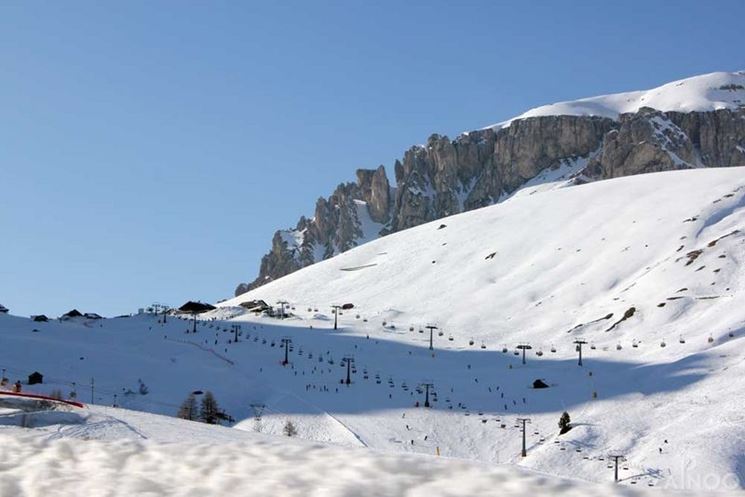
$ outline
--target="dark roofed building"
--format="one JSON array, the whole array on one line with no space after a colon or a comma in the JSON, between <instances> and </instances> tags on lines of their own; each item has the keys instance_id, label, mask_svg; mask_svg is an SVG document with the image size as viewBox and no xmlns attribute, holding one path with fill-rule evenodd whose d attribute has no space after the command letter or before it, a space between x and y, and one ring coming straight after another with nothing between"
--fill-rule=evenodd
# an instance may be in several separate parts
<instances>
[{"instance_id":1,"label":"dark roofed building","mask_svg":"<svg viewBox=\"0 0 745 497\"><path fill-rule=\"evenodd\" d=\"M200 302L196 301L189 301L183 305L179 309L179 311L187 313L196 314L204 313L205 312L216 309L216 307L210 304Z\"/></svg>"},{"instance_id":2,"label":"dark roofed building","mask_svg":"<svg viewBox=\"0 0 745 497\"><path fill-rule=\"evenodd\" d=\"M4 306L0 304L0 314L5 314L9 312L9 309L8 309Z\"/></svg>"},{"instance_id":3,"label":"dark roofed building","mask_svg":"<svg viewBox=\"0 0 745 497\"><path fill-rule=\"evenodd\" d=\"M40 384L43 383L43 375L37 371L36 371L28 376L28 385Z\"/></svg>"},{"instance_id":4,"label":"dark roofed building","mask_svg":"<svg viewBox=\"0 0 745 497\"><path fill-rule=\"evenodd\" d=\"M49 320L47 316L42 314L43 315L39 315L31 316L31 319L35 322L48 322L48 320Z\"/></svg>"},{"instance_id":5,"label":"dark roofed building","mask_svg":"<svg viewBox=\"0 0 745 497\"><path fill-rule=\"evenodd\" d=\"M252 312L262 312L270 310L271 307L263 300L253 300L249 301L243 302L238 305L245 308Z\"/></svg>"},{"instance_id":6,"label":"dark roofed building","mask_svg":"<svg viewBox=\"0 0 745 497\"><path fill-rule=\"evenodd\" d=\"M83 316L87 319L103 319L103 317L95 313L84 313Z\"/></svg>"},{"instance_id":7,"label":"dark roofed building","mask_svg":"<svg viewBox=\"0 0 745 497\"><path fill-rule=\"evenodd\" d=\"M68 319L77 317L81 317L84 315L76 309L74 309L62 315L63 320L64 319Z\"/></svg>"}]
</instances>

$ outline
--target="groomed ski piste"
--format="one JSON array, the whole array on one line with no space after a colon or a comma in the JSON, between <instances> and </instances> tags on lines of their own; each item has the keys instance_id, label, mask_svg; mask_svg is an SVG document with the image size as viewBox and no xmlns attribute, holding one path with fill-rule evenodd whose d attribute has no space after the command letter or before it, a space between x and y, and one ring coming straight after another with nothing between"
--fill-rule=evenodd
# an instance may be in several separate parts
<instances>
[{"instance_id":1,"label":"groomed ski piste","mask_svg":"<svg viewBox=\"0 0 745 497\"><path fill-rule=\"evenodd\" d=\"M116 468L144 493L183 495L158 479L189 472L212 492L252 477L301 495L472 495L480 491L524 495L542 492L578 495L616 492L729 491L742 488L745 475L742 400L745 389L742 340L745 335L742 270L745 211L745 169L728 168L657 173L563 188L525 189L504 202L384 237L244 294L197 318L196 334L190 317L144 315L96 320L81 318L43 323L20 317L0 315L3 343L0 364L11 383L39 370L45 383L22 388L43 395L58 390L90 405L79 423L44 422L25 430L12 421L2 428L3 494L33 495L40 488L24 482L25 470L61 474L70 468L70 485L94 466L107 475ZM231 429L134 412L174 415L189 392L210 390L235 423ZM285 319L252 314L238 304L255 299L289 302ZM571 414L572 430L559 436L557 423L563 410ZM530 418L526 431L527 457L522 457L519 418ZM617 486L604 486L613 481L612 455L622 455ZM287 420L298 428L297 438L280 438ZM339 314L337 331L331 305L354 304ZM583 341L583 365L579 367L576 340ZM517 345L530 345L524 365ZM353 357L348 386L344 358ZM430 384L430 408L424 407L426 384ZM429 325L433 326L433 350L429 350ZM289 339L286 365L282 339ZM532 388L538 378L550 387ZM95 477L101 485L117 478ZM241 326L237 343L233 326Z\"/></svg>"}]
</instances>

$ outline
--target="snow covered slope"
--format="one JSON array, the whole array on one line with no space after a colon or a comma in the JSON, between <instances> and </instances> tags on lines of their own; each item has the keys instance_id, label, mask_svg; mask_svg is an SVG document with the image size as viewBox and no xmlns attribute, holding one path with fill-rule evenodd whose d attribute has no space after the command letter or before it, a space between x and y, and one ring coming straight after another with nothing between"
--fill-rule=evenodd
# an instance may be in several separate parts
<instances>
[{"instance_id":1,"label":"snow covered slope","mask_svg":"<svg viewBox=\"0 0 745 497\"><path fill-rule=\"evenodd\" d=\"M715 72L671 82L656 88L649 90L627 92L556 103L534 108L516 117L489 127L507 127L514 120L540 116L565 115L579 116L586 115L617 119L619 114L636 112L642 107L649 107L662 111L690 112L697 111L711 111L723 109L736 109L745 105L745 70L736 72Z\"/></svg>"},{"instance_id":2,"label":"snow covered slope","mask_svg":"<svg viewBox=\"0 0 745 497\"><path fill-rule=\"evenodd\" d=\"M293 274L223 304L230 306L249 299L289 300L299 309L351 302L360 307L341 321L349 333L379 336L423 347L428 335L417 332L426 324L436 324L444 334L434 339L438 353L429 368L417 362L401 367L415 383L425 378L462 392L469 384L483 395L466 404L482 412L531 414L546 426L565 408L580 413L583 423L570 450L620 450L683 486L686 473L744 476L741 455L745 449L740 401L745 391L741 345L745 328L743 261L745 257L745 170L736 168L650 174L531 194L530 188L501 204L444 219L385 237ZM578 455L575 464L548 449L523 463L545 470L594 478L595 470ZM492 459L497 448L484 440L463 442L459 454ZM532 344L529 365L523 368L512 354L517 343ZM572 366L576 356L573 340L587 340L585 369ZM559 388L545 394L527 389L533 379L542 377ZM504 402L495 389L515 386ZM447 431L446 425L428 428Z\"/></svg>"},{"instance_id":3,"label":"snow covered slope","mask_svg":"<svg viewBox=\"0 0 745 497\"><path fill-rule=\"evenodd\" d=\"M745 392L743 277L745 205L745 171L741 168L680 171L631 177L557 190L526 189L502 203L396 233L307 268L227 302L198 321L196 334L190 322L169 317L166 324L150 315L116 319L37 323L25 318L0 315L0 366L12 382L39 370L45 383L23 388L44 393L75 390L80 400L173 415L189 392L212 390L221 406L237 421L232 435L243 441L241 430L279 435L288 419L298 427L298 437L338 446L339 456L367 448L385 454L381 468L407 467L395 452L474 460L480 464L520 466L544 474L604 483L613 479L607 456L618 452L628 459L620 469L621 485L628 490L648 486L709 491L745 487L745 426L741 400ZM253 298L290 302L288 319L248 315L237 303ZM101 421L82 434L92 439L114 427L121 436L138 435L120 423ZM521 434L514 422L528 416L527 457L520 457ZM559 436L556 423L564 409L572 416L573 430ZM339 316L339 329L334 331L331 304L355 305ZM530 343L526 365L514 354L517 344ZM578 366L574 340L585 339L583 367ZM354 357L350 386L339 382L346 377L345 355ZM64 443L38 449L44 454L70 452ZM414 466L439 468L432 458L414 459ZM427 324L439 326L433 334L434 351L428 350ZM198 448L165 448L166 453L197 454ZM281 339L291 339L286 366ZM433 384L427 409L423 383ZM532 389L535 379L543 379L550 388ZM146 460L158 460L159 455L144 450ZM241 326L238 343L231 326Z\"/></svg>"},{"instance_id":4,"label":"snow covered slope","mask_svg":"<svg viewBox=\"0 0 745 497\"><path fill-rule=\"evenodd\" d=\"M290 497L431 496L505 495L510 496L548 495L647 495L642 492L630 492L626 487L591 485L576 480L560 479L505 466L497 467L461 460L401 454L396 455L358 449L345 449L297 440L283 439L180 420L118 409L91 407L80 412L82 420L75 424L50 424L32 429L0 426L0 459L0 495L18 497L87 495L128 496L255 496L278 495ZM656 495L678 495L671 491Z\"/></svg>"}]
</instances>

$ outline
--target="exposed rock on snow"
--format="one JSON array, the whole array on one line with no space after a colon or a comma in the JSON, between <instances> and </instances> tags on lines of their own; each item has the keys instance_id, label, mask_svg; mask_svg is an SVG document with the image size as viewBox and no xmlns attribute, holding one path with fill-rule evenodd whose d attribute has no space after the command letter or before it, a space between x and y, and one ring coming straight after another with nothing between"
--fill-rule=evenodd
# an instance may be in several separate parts
<instances>
[{"instance_id":1,"label":"exposed rock on snow","mask_svg":"<svg viewBox=\"0 0 745 497\"><path fill-rule=\"evenodd\" d=\"M499 202L521 189L553 181L559 186L643 173L695 167L729 167L745 165L745 72L708 74L670 83L652 90L609 95L539 107L513 119L484 129L462 134L454 140L435 134L423 145L411 147L394 166L395 187L389 184L383 165L374 170L358 169L356 182L340 184L330 197L318 199L313 219L302 217L295 228L276 232L269 253L262 258L258 277L251 284L243 283L236 288L237 295L383 235L451 215Z\"/></svg>"}]
</instances>

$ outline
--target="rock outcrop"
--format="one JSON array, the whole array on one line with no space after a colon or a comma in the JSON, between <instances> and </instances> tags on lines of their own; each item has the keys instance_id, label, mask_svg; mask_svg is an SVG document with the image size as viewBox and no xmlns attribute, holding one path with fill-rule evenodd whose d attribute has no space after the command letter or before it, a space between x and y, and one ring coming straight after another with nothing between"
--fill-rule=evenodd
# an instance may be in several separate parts
<instances>
[{"instance_id":1,"label":"rock outcrop","mask_svg":"<svg viewBox=\"0 0 745 497\"><path fill-rule=\"evenodd\" d=\"M588 116L541 116L515 120L509 126L483 129L463 134L453 140L441 135L432 135L425 145L412 147L394 165L395 187L391 187L384 167L357 170L355 182L340 184L330 197L318 199L313 219L302 217L294 229L277 231L273 237L271 250L262 259L258 278L251 283L238 285L236 295L375 238L454 214L499 202L527 184L561 180L568 184L659 171L694 167L745 166L745 108L700 112L662 112L649 108L641 108L637 112L619 115L618 119Z\"/></svg>"}]
</instances>

